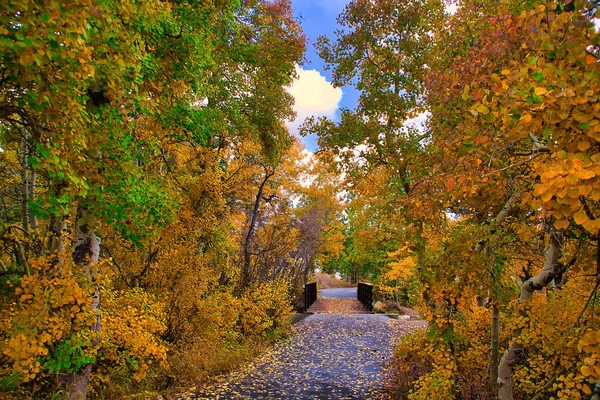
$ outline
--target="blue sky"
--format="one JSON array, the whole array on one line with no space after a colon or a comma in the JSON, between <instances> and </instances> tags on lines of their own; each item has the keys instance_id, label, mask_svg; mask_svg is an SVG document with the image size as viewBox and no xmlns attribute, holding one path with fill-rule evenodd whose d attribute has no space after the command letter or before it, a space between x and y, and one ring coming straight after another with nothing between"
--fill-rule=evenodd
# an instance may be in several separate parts
<instances>
[{"instance_id":1,"label":"blue sky","mask_svg":"<svg viewBox=\"0 0 600 400\"><path fill-rule=\"evenodd\" d=\"M301 22L302 27L308 39L306 55L307 62L298 69L299 78L290 89L296 100L295 110L299 116L294 122L288 123L289 130L297 136L298 128L306 117L313 115L318 116L326 116L339 122L340 108L355 109L359 93L353 87L332 88L331 83L331 71L324 71L324 62L320 59L314 46L318 37L324 35L335 40L334 31L339 27L336 19L350 0L292 0L294 14ZM314 152L317 148L317 138L313 135L300 139L307 150ZM422 128L427 115L423 113L407 123L417 128ZM456 4L446 4L446 11L452 14L456 11Z\"/></svg>"},{"instance_id":2,"label":"blue sky","mask_svg":"<svg viewBox=\"0 0 600 400\"><path fill-rule=\"evenodd\" d=\"M338 26L336 20L337 16L342 12L349 0L293 0L294 15L301 21L302 27L308 39L306 57L307 61L298 71L300 78L294 85L291 91L296 98L296 110L298 117L294 123L288 124L292 132L296 133L299 126L305 117L312 115L325 115L337 121L339 116L339 109L343 107L354 108L358 94L355 90L349 87L334 89L331 85L331 71L325 71L323 62L319 57L314 45L318 36L324 35L334 39L334 31ZM316 137L301 138L303 143L309 151L313 151L317 148L316 143Z\"/></svg>"}]
</instances>

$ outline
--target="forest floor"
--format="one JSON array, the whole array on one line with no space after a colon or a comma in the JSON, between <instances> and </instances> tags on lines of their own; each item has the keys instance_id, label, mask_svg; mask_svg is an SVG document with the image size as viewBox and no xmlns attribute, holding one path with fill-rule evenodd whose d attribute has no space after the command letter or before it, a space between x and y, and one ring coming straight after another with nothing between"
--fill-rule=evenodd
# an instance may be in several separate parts
<instances>
[{"instance_id":1,"label":"forest floor","mask_svg":"<svg viewBox=\"0 0 600 400\"><path fill-rule=\"evenodd\" d=\"M183 395L180 399L377 399L387 399L383 389L386 377L386 364L391 357L394 345L403 335L425 326L425 322L420 320L395 320L382 315L369 314L356 299L356 288L341 289L324 289L310 311L315 312L293 326L290 339L275 346L241 371L224 376L211 385Z\"/></svg>"}]
</instances>

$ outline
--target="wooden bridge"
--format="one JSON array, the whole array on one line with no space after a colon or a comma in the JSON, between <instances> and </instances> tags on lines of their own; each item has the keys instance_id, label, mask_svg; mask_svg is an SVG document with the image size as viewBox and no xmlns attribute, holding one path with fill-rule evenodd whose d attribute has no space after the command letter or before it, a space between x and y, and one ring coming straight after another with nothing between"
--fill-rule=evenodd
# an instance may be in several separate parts
<instances>
[{"instance_id":1,"label":"wooden bridge","mask_svg":"<svg viewBox=\"0 0 600 400\"><path fill-rule=\"evenodd\" d=\"M357 314L370 313L372 309L373 297L373 286L369 283L359 282L356 288L343 288L325 289L321 290L321 297L317 296L317 283L313 282L304 285L304 297L305 311L311 313L340 314Z\"/></svg>"}]
</instances>

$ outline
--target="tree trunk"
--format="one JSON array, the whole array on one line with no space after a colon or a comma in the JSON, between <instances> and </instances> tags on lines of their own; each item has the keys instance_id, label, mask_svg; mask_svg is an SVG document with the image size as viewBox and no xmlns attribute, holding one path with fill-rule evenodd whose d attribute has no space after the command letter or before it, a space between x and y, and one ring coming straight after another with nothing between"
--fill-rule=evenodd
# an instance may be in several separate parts
<instances>
[{"instance_id":1,"label":"tree trunk","mask_svg":"<svg viewBox=\"0 0 600 400\"><path fill-rule=\"evenodd\" d=\"M497 390L498 373L499 363L499 335L500 329L499 314L499 310L495 299L491 301L492 305L491 332L490 345L491 345L489 366L490 372L490 379L489 386L491 391L493 392ZM506 218L507 218L515 205L520 198L520 193L518 190L514 190L511 196L493 221L491 229L489 233L492 234L497 231ZM487 242L487 239L479 241L475 249L475 252L482 252ZM478 304L482 305L489 304L489 299L487 300L482 298L478 300ZM487 251L489 254L489 247Z\"/></svg>"},{"instance_id":2,"label":"tree trunk","mask_svg":"<svg viewBox=\"0 0 600 400\"><path fill-rule=\"evenodd\" d=\"M66 230L66 224L67 218L66 216L60 217L60 218L54 215L51 215L48 228L49 228L49 234L46 243L46 249L51 252L59 252L64 250L64 241L63 234Z\"/></svg>"},{"instance_id":3,"label":"tree trunk","mask_svg":"<svg viewBox=\"0 0 600 400\"><path fill-rule=\"evenodd\" d=\"M268 181L274 174L274 169L269 169L265 166L265 176L259 187L258 193L257 193L252 211L250 217L250 223L247 234L245 238L243 247L244 257L240 280L240 289L248 287L252 282L250 269L251 265L251 242L255 232L256 228L259 210L265 186Z\"/></svg>"},{"instance_id":4,"label":"tree trunk","mask_svg":"<svg viewBox=\"0 0 600 400\"><path fill-rule=\"evenodd\" d=\"M556 277L559 272L560 265L558 261L562 254L562 247L563 237L561 232L552 230L550 234L549 246L546 252L546 258L541 272L527 280L521 285L520 298L521 303L531 300L533 293L537 290L541 290L549 284ZM518 353L522 350L522 346L515 341L520 336L521 330L518 329L513 332L512 342L503 355L498 368L498 396L500 400L513 400L512 381L512 368L517 360Z\"/></svg>"},{"instance_id":5,"label":"tree trunk","mask_svg":"<svg viewBox=\"0 0 600 400\"><path fill-rule=\"evenodd\" d=\"M37 173L33 170L32 169L29 184L29 197L30 201L35 199L36 184ZM38 226L38 224L37 217L31 213L31 210L29 210L29 220L31 227L33 230L37 230ZM38 234L39 233L35 232L36 238L39 240Z\"/></svg>"},{"instance_id":6,"label":"tree trunk","mask_svg":"<svg viewBox=\"0 0 600 400\"><path fill-rule=\"evenodd\" d=\"M93 275L92 266L98 262L100 253L100 238L96 236L88 218L87 211L84 207L79 207L77 213L76 228L74 246L73 259L76 264L83 269L85 273L88 277ZM88 364L79 371L72 373L67 379L65 393L65 400L82 400L86 398L88 386L91 374L92 364ZM101 330L100 301L99 287L96 286L91 305L91 309L96 313L96 320L92 326L92 332L99 334Z\"/></svg>"},{"instance_id":7,"label":"tree trunk","mask_svg":"<svg viewBox=\"0 0 600 400\"><path fill-rule=\"evenodd\" d=\"M29 196L28 168L28 160L27 137L27 131L23 129L22 133L21 144L21 195L22 193L21 204L22 224L25 232L29 232L29 210L28 206Z\"/></svg>"},{"instance_id":8,"label":"tree trunk","mask_svg":"<svg viewBox=\"0 0 600 400\"><path fill-rule=\"evenodd\" d=\"M493 394L497 389L498 374L499 354L499 344L500 326L499 319L500 315L499 309L495 301L492 305L491 337L490 365L490 389Z\"/></svg>"},{"instance_id":9,"label":"tree trunk","mask_svg":"<svg viewBox=\"0 0 600 400\"><path fill-rule=\"evenodd\" d=\"M600 400L600 381L598 381L596 385L594 387L593 392L594 396L590 399L593 400Z\"/></svg>"}]
</instances>

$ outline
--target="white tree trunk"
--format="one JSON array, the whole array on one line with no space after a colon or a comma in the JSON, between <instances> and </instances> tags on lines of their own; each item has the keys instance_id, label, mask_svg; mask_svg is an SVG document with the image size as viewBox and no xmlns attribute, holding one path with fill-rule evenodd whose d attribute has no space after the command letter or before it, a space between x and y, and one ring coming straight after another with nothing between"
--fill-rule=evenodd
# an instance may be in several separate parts
<instances>
[{"instance_id":1,"label":"white tree trunk","mask_svg":"<svg viewBox=\"0 0 600 400\"><path fill-rule=\"evenodd\" d=\"M28 166L28 156L27 135L27 131L23 129L22 131L21 146L21 187L22 197L21 201L22 215L22 222L24 231L29 232L30 223L29 222L29 209L28 205L29 197Z\"/></svg>"},{"instance_id":2,"label":"white tree trunk","mask_svg":"<svg viewBox=\"0 0 600 400\"><path fill-rule=\"evenodd\" d=\"M100 254L100 239L94 232L93 228L89 223L87 211L84 207L79 207L77 215L76 227L73 258L76 264L82 268L87 276L93 275L92 266L98 263ZM65 400L85 400L92 369L92 363L79 370L70 375L67 380L65 392ZM101 329L100 300L99 287L96 286L91 305L91 309L96 313L96 320L92 327L92 332L99 333Z\"/></svg>"},{"instance_id":3,"label":"white tree trunk","mask_svg":"<svg viewBox=\"0 0 600 400\"><path fill-rule=\"evenodd\" d=\"M490 371L490 379L489 386L492 391L496 390L498 378L499 360L499 346L500 324L500 313L495 299L482 299L478 299L478 304L483 306L491 302L492 306L490 347L490 361L489 365ZM493 221L489 234L493 234L497 230L498 230L504 221L509 215L514 207L522 196L518 190L514 190L511 196L507 201L502 209ZM484 250L487 240L480 240L475 249L478 254Z\"/></svg>"},{"instance_id":4,"label":"white tree trunk","mask_svg":"<svg viewBox=\"0 0 600 400\"><path fill-rule=\"evenodd\" d=\"M546 258L541 272L527 280L521 285L520 298L520 302L525 302L531 300L534 292L541 290L551 282L559 272L560 265L558 261L562 254L562 249L563 237L561 232L552 230L550 234L550 241L549 246L546 252ZM517 329L513 334L512 342L509 347L504 353L500 362L498 370L498 396L500 400L513 400L512 379L512 368L517 360L518 354L522 349L522 345L516 343L516 339L520 336L521 330Z\"/></svg>"}]
</instances>

